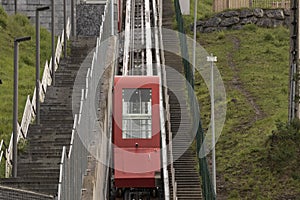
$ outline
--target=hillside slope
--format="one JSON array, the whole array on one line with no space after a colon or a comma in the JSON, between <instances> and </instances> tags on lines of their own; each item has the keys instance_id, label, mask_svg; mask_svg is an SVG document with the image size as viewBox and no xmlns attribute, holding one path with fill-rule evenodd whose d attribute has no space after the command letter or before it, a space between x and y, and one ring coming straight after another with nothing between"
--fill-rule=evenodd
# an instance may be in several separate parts
<instances>
[{"instance_id":1,"label":"hillside slope","mask_svg":"<svg viewBox=\"0 0 300 200\"><path fill-rule=\"evenodd\" d=\"M289 60L289 30L282 27L271 29L259 28L251 24L245 26L243 30L218 32L207 34L197 34L197 40L207 51L218 57L217 66L222 76L226 88L227 102L227 113L225 126L216 146L217 166L217 199L299 199L300 193L300 124L297 120L291 125L287 124L288 106ZM201 77L197 76L196 83L196 88L201 107L201 116L205 130L210 121L210 97L207 89ZM198 19L205 18L212 15L212 0L198 1ZM191 35L190 28L194 16L184 16L186 31ZM191 0L191 14L193 14L194 0Z\"/></svg>"},{"instance_id":2,"label":"hillside slope","mask_svg":"<svg viewBox=\"0 0 300 200\"><path fill-rule=\"evenodd\" d=\"M14 39L15 37L30 36L32 37L31 41L24 42L19 45L19 109L18 116L21 120L27 96L28 95L32 96L35 84L35 27L31 25L27 17L20 15L16 15L8 16L0 5L0 78L2 81L0 88L0 139L5 139L6 144L8 144L12 130L13 89L13 57ZM50 33L44 29L41 29L41 64L40 62L41 70L41 76L43 71L46 59L49 59L51 54L51 40Z\"/></svg>"},{"instance_id":3,"label":"hillside slope","mask_svg":"<svg viewBox=\"0 0 300 200\"><path fill-rule=\"evenodd\" d=\"M292 149L286 154L284 162L277 156L278 152L272 152L269 142L272 134L276 128L277 121L285 122L287 118L288 98L288 90L289 30L282 27L271 29L258 28L254 25L247 25L243 30L219 32L207 34L200 34L198 39L208 52L218 56L217 66L225 84L228 102L227 116L224 129L216 147L218 183L218 189L219 199L298 199L300 194L300 172L297 163L286 157L290 154L299 154L299 145ZM203 124L207 127L209 122L210 104L209 95L207 89L198 75L197 80L197 91L201 104ZM277 158L271 162L270 155ZM280 153L287 150L281 148ZM278 166L280 162L280 170Z\"/></svg>"}]
</instances>

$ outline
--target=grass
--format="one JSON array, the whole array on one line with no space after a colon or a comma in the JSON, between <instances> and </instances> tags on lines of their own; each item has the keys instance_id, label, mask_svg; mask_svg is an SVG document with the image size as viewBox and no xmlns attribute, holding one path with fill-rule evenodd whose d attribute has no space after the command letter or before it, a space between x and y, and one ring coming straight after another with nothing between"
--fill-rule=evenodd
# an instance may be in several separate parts
<instances>
[{"instance_id":1,"label":"grass","mask_svg":"<svg viewBox=\"0 0 300 200\"><path fill-rule=\"evenodd\" d=\"M12 131L12 119L13 97L13 55L14 37L31 36L31 41L20 43L19 48L19 89L18 118L20 123L21 121L23 111L27 97L30 94L32 99L33 92L35 85L35 27L31 25L27 17L19 14L10 16L7 15L0 5L0 56L0 78L3 83L0 87L0 139L4 139L5 143L8 144ZM41 31L41 49L40 60L41 72L40 76L41 78L46 60L49 59L51 54L51 40L50 33L46 30L42 28Z\"/></svg>"},{"instance_id":2,"label":"grass","mask_svg":"<svg viewBox=\"0 0 300 200\"><path fill-rule=\"evenodd\" d=\"M212 1L210 0L206 0L200 1L198 0L197 5L197 19L200 19L207 18L213 15L212 6ZM193 18L194 14L194 8L195 0L190 0L190 15L183 16L184 21L187 32L190 32L190 24L193 24L194 20Z\"/></svg>"},{"instance_id":3,"label":"grass","mask_svg":"<svg viewBox=\"0 0 300 200\"><path fill-rule=\"evenodd\" d=\"M227 114L224 128L216 146L217 172L221 185L219 185L219 198L226 199L297 199L300 195L300 162L298 157L300 150L299 126L286 124L288 111L289 50L289 30L283 27L272 29L259 28L251 24L238 31L224 31L205 34L197 34L198 41L207 51L218 57L217 66L222 76L225 85L227 98ZM197 73L196 78L196 91L200 102L202 122L205 130L208 126L210 118L210 97L206 86L201 77ZM212 15L211 7L211 1L200 1L198 6L203 10L198 13L198 19ZM193 16L184 16L186 30L189 35L193 34L190 30L190 25L193 21ZM191 6L191 13L193 14L193 0Z\"/></svg>"},{"instance_id":4,"label":"grass","mask_svg":"<svg viewBox=\"0 0 300 200\"><path fill-rule=\"evenodd\" d=\"M300 149L299 145L295 146L300 140L298 136L296 141L287 140L287 144L280 144L282 148L271 149L269 139L276 128L279 121L286 121L288 104L289 42L289 30L285 28L268 29L258 28L253 25L249 25L240 31L227 31L208 34L201 34L199 40L209 53L214 53L218 58L217 66L222 76L226 89L228 105L227 115L224 129L216 147L217 165L217 172L220 176L225 187L223 194L229 199L281 199L287 196L296 196L300 194L299 160L291 162ZM209 122L210 102L207 89L199 76L197 91L201 103L203 124L207 127ZM277 165L281 166L279 172ZM273 156L277 159L270 160ZM283 149L287 152L282 153Z\"/></svg>"}]
</instances>

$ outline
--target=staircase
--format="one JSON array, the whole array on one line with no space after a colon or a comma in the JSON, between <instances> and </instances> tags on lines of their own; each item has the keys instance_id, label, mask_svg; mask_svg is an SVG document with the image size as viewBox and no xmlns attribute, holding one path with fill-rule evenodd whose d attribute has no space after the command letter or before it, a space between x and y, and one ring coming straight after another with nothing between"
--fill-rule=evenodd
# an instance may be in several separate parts
<instances>
[{"instance_id":1,"label":"staircase","mask_svg":"<svg viewBox=\"0 0 300 200\"><path fill-rule=\"evenodd\" d=\"M31 124L28 131L27 144L23 151L18 153L18 169L17 178L0 179L0 184L7 186L49 195L56 196L58 187L59 175L59 167L63 146L66 146L67 150L70 144L73 122L72 101L73 85L78 71L82 63L89 53L96 46L96 38L87 37L71 38L71 51L70 56L62 60L58 69L55 75L55 86L48 87L45 100L41 105L40 116L40 125ZM78 109L80 101L76 98L78 103L75 109ZM78 114L77 110L73 112Z\"/></svg>"},{"instance_id":2,"label":"staircase","mask_svg":"<svg viewBox=\"0 0 300 200\"><path fill-rule=\"evenodd\" d=\"M178 200L197 200L202 199L201 192L201 187L199 174L197 169L196 154L191 146L191 141L193 141L193 137L191 133L191 118L188 104L186 82L183 76L184 72L182 61L180 54L180 46L177 34L167 33L169 34L163 36L165 63L168 67L166 68L168 92L169 95L171 130L173 134L172 148L173 152L175 175L175 180L177 183L177 196ZM174 5L172 0L165 0L163 3L163 28L173 29L173 27ZM173 199L173 191L175 186L172 183L172 175L169 165L170 195L170 199ZM181 77L177 76L182 73ZM174 52L170 52L171 49Z\"/></svg>"}]
</instances>

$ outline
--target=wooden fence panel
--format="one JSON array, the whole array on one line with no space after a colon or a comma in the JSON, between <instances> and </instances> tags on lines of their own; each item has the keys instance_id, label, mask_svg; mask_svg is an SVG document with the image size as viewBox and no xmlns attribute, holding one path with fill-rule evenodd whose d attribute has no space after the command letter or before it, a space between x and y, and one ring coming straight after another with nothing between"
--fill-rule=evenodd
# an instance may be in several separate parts
<instances>
[{"instance_id":1,"label":"wooden fence panel","mask_svg":"<svg viewBox=\"0 0 300 200\"><path fill-rule=\"evenodd\" d=\"M213 11L215 12L219 12L223 11L227 9L231 9L250 8L290 8L290 1L286 0L214 0L213 3Z\"/></svg>"},{"instance_id":2,"label":"wooden fence panel","mask_svg":"<svg viewBox=\"0 0 300 200\"><path fill-rule=\"evenodd\" d=\"M231 9L235 9L249 7L249 0L228 0L228 5L229 3L228 8Z\"/></svg>"},{"instance_id":3,"label":"wooden fence panel","mask_svg":"<svg viewBox=\"0 0 300 200\"><path fill-rule=\"evenodd\" d=\"M213 11L216 12L220 12L226 9L228 9L227 0L214 0L213 5Z\"/></svg>"}]
</instances>

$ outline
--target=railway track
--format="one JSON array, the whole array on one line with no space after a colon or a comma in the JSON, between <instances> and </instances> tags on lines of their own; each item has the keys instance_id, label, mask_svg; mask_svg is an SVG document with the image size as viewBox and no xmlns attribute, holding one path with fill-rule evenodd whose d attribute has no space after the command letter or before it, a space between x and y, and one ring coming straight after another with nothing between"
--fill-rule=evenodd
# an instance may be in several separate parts
<instances>
[{"instance_id":1,"label":"railway track","mask_svg":"<svg viewBox=\"0 0 300 200\"><path fill-rule=\"evenodd\" d=\"M161 71L160 64L161 64L160 45L160 33L158 28L158 12L157 5L155 0L126 0L126 16L124 22L124 36L120 43L121 48L120 50L122 59L120 63L119 75L126 76L147 76L160 75ZM185 79L177 77L172 70L167 68L166 71L167 85L169 89L168 93L169 95L171 131L176 138L176 142L173 141L173 145L172 149L173 155L168 157L178 158L174 163L176 185L174 186L170 177L169 179L170 191L169 189L170 199L173 199L173 191L176 197L181 200L201 199L201 188L198 171L196 169L197 166L195 153L190 146L193 139L189 136L194 134L188 134L191 130L191 117L188 112L189 108L187 104ZM183 66L179 51L180 51L179 40L176 36L163 36L163 45L178 51L175 54L164 51L164 57L166 66L170 66L183 75ZM173 16L172 9L173 5L171 0L164 0L163 13L167 13L164 17L163 22L167 27L172 25ZM154 198L150 195L142 196L146 193L131 192L127 189L122 198L114 198L118 200L121 199L129 200L138 199L157 200L163 198ZM169 177L173 176L169 167ZM181 150L186 148L186 152Z\"/></svg>"},{"instance_id":2,"label":"railway track","mask_svg":"<svg viewBox=\"0 0 300 200\"><path fill-rule=\"evenodd\" d=\"M123 37L120 40L120 56L121 58L119 62L118 76L160 76L161 71L160 67L161 63L161 57L159 48L160 44L160 40L158 28L158 23L159 15L156 0L127 0L125 8L124 31ZM156 194L154 195L152 191L149 192L144 190L143 192L131 190L134 188L127 188L123 190L123 192L116 191L116 196L122 196L121 198L117 197L111 198L117 200L121 199L126 200L160 200L164 199L164 183L161 183L164 179L160 181L154 190ZM167 160L167 154L165 153L161 162L164 163L164 169L160 176L163 177L164 174L168 175L166 166ZM159 105L163 106L162 101ZM164 120L160 121L163 123ZM165 143L165 141L161 143Z\"/></svg>"}]
</instances>

